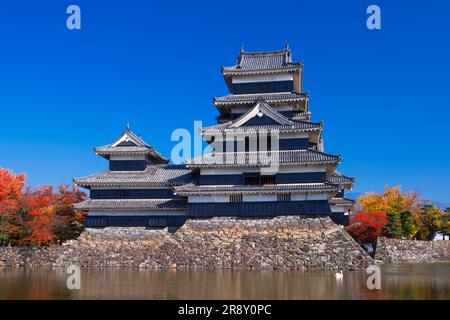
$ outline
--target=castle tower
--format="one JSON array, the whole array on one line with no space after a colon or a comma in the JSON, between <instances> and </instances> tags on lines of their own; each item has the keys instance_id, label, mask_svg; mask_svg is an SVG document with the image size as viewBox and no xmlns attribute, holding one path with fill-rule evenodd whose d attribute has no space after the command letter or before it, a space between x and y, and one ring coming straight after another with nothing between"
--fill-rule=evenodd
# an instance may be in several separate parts
<instances>
[{"instance_id":1,"label":"castle tower","mask_svg":"<svg viewBox=\"0 0 450 320\"><path fill-rule=\"evenodd\" d=\"M302 90L302 63L293 62L290 49L286 46L283 50L262 52L248 52L241 50L236 65L222 68L222 73L230 92L227 96L214 98L215 105L219 112L216 125L201 129L201 135L209 142L212 149L211 153L187 161L186 165L198 178L189 184L175 187L176 194L188 198L187 209L187 217L225 216L258 217L284 215L301 215L307 217L328 215L337 223L348 224L348 212L354 202L344 198L344 189L351 188L354 181L335 170L342 158L338 155L324 153L322 134L323 126L320 122L311 122L308 104L308 95Z\"/></svg>"}]
</instances>

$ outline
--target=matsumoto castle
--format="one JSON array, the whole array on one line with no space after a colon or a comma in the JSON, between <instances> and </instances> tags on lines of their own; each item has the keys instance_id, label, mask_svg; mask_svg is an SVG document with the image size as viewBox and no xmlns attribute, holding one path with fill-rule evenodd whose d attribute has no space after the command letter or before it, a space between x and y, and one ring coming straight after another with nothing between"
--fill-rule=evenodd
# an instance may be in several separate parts
<instances>
[{"instance_id":1,"label":"matsumoto castle","mask_svg":"<svg viewBox=\"0 0 450 320\"><path fill-rule=\"evenodd\" d=\"M242 49L235 65L222 68L222 73L230 94L213 99L219 114L216 125L200 129L202 136L211 146L212 152L189 160L183 165L170 165L168 159L127 128L119 138L110 144L95 148L95 153L109 161L109 170L74 180L77 185L90 190L90 199L75 205L75 209L88 211L86 227L127 226L156 227L168 227L171 232L183 225L186 219L220 216L255 217L270 217L282 215L298 215L306 217L318 217L329 216L337 223L346 225L353 201L344 197L344 190L352 188L354 180L335 170L341 160L341 156L325 153L322 133L323 127L322 122L312 122L307 95L302 89L302 62L293 62L290 49L287 45L282 51L247 52Z\"/></svg>"}]
</instances>

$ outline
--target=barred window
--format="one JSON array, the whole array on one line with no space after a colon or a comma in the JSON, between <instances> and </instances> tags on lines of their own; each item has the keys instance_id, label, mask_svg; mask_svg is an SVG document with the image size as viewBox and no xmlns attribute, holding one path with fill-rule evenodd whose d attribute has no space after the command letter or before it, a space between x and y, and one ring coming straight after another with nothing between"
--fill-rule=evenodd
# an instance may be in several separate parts
<instances>
[{"instance_id":1,"label":"barred window","mask_svg":"<svg viewBox=\"0 0 450 320\"><path fill-rule=\"evenodd\" d=\"M275 175L270 176L252 175L245 175L244 180L245 185L272 185L276 183Z\"/></svg>"},{"instance_id":2,"label":"barred window","mask_svg":"<svg viewBox=\"0 0 450 320\"><path fill-rule=\"evenodd\" d=\"M277 197L277 201L290 201L291 199L291 194L289 193L285 193L281 194L278 194Z\"/></svg>"},{"instance_id":3,"label":"barred window","mask_svg":"<svg viewBox=\"0 0 450 320\"><path fill-rule=\"evenodd\" d=\"M242 202L242 194L237 194L235 195L231 195L230 198L230 202L235 203Z\"/></svg>"}]
</instances>

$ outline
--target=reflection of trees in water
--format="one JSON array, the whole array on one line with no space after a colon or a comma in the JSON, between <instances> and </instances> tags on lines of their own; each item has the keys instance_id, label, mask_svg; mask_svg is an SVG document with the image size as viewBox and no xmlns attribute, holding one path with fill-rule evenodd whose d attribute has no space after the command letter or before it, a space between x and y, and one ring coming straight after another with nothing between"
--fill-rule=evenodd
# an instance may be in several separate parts
<instances>
[{"instance_id":1,"label":"reflection of trees in water","mask_svg":"<svg viewBox=\"0 0 450 320\"><path fill-rule=\"evenodd\" d=\"M49 299L71 299L72 292L67 289L66 284L67 276L64 269L36 268L38 267L24 268L18 268L4 267L0 269L0 300L9 299L28 299L32 300Z\"/></svg>"},{"instance_id":2,"label":"reflection of trees in water","mask_svg":"<svg viewBox=\"0 0 450 320\"><path fill-rule=\"evenodd\" d=\"M417 298L450 299L450 264L437 265L420 265L382 266L382 290L369 290L366 286L367 275L363 272L350 271L344 272L343 280L337 280L334 275L335 271L285 271L215 270L169 269L105 268L81 268L81 290L70 291L66 287L67 276L64 269L12 268L0 268L0 299L154 299L410 299Z\"/></svg>"},{"instance_id":3,"label":"reflection of trees in water","mask_svg":"<svg viewBox=\"0 0 450 320\"><path fill-rule=\"evenodd\" d=\"M390 266L390 268L386 268L385 274L386 282L386 288L391 294L391 299L418 299L422 297L429 299L450 299L450 264L438 263L436 264L403 264Z\"/></svg>"}]
</instances>

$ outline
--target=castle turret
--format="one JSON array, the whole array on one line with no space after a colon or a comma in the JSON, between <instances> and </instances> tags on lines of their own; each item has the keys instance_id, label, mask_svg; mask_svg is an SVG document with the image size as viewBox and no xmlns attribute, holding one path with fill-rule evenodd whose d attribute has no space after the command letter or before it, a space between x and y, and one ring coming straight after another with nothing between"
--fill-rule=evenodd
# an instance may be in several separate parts
<instances>
[{"instance_id":1,"label":"castle turret","mask_svg":"<svg viewBox=\"0 0 450 320\"><path fill-rule=\"evenodd\" d=\"M182 166L167 166L168 160L140 137L127 128L121 136L112 143L105 146L94 148L95 153L109 161L109 169L103 172L73 180L78 186L89 189L90 193L89 199L75 205L76 209L89 211L85 223L87 227L124 226L163 227L176 228L184 223L186 205L185 200L175 195L173 190L174 186L185 184L190 181L190 170Z\"/></svg>"}]
</instances>

